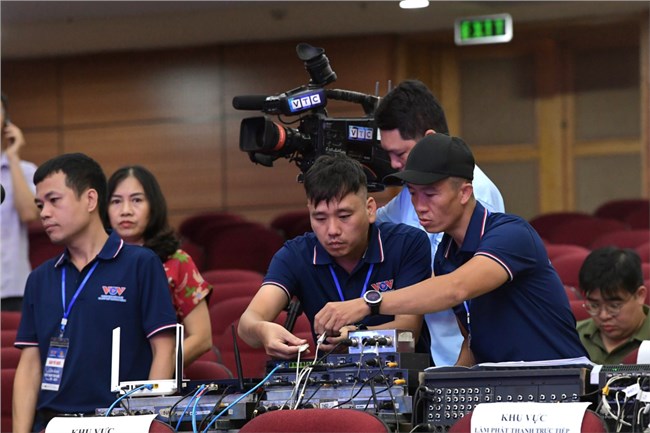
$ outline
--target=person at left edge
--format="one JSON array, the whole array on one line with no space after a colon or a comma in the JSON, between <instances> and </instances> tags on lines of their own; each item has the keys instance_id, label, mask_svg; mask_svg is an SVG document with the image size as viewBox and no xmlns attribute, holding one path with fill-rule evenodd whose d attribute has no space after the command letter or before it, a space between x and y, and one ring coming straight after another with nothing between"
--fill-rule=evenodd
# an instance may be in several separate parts
<instances>
[{"instance_id":1,"label":"person at left edge","mask_svg":"<svg viewBox=\"0 0 650 433\"><path fill-rule=\"evenodd\" d=\"M34 196L35 188L32 182L32 177L37 168L35 164L22 159L21 155L27 146L26 140L20 128L10 121L7 114L8 102L6 95L1 93L2 107L0 121L2 128L0 159L0 184L4 191L2 203L0 207L0 277L0 308L4 311L21 311L25 283L31 269L29 253L28 223L38 220L38 210L34 203Z\"/></svg>"},{"instance_id":2,"label":"person at left edge","mask_svg":"<svg viewBox=\"0 0 650 433\"><path fill-rule=\"evenodd\" d=\"M61 255L47 261L30 273L26 285L22 316L15 343L22 351L14 382L13 405L13 432L18 433L42 430L51 418L60 414L93 414L96 408L107 407L116 399L110 390L112 329L121 326L120 380L166 379L172 377L174 366L174 331L176 320L163 268L159 258L149 249L125 244L116 233L107 234L100 216L106 212L106 178L98 163L83 153L62 154L42 164L35 173L36 201L43 226L51 241L66 248Z\"/></svg>"}]
</instances>

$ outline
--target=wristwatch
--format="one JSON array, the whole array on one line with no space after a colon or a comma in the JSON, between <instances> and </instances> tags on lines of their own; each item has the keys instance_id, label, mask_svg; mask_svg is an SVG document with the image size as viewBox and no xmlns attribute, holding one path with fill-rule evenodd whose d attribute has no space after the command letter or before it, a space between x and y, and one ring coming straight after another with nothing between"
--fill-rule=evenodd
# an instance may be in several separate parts
<instances>
[{"instance_id":1,"label":"wristwatch","mask_svg":"<svg viewBox=\"0 0 650 433\"><path fill-rule=\"evenodd\" d=\"M371 315L378 315L380 306L382 301L382 295L380 291L374 290L369 290L364 293L363 297L365 302L370 308Z\"/></svg>"}]
</instances>

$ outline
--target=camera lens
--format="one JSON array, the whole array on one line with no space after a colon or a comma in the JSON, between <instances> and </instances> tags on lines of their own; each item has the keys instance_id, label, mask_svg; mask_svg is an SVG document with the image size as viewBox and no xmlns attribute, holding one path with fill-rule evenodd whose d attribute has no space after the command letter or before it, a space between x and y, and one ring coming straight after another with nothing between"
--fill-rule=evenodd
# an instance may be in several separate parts
<instances>
[{"instance_id":1,"label":"camera lens","mask_svg":"<svg viewBox=\"0 0 650 433\"><path fill-rule=\"evenodd\" d=\"M255 117L242 120L240 131L240 150L247 152L251 152L278 151L284 147L286 136L286 132L284 128L271 121L264 117Z\"/></svg>"}]
</instances>

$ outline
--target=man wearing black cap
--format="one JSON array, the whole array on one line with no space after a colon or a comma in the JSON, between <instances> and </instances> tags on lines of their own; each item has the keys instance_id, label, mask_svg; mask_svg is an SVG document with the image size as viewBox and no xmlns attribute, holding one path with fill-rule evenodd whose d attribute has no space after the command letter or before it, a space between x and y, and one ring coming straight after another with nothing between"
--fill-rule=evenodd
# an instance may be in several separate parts
<instances>
[{"instance_id":1,"label":"man wearing black cap","mask_svg":"<svg viewBox=\"0 0 650 433\"><path fill-rule=\"evenodd\" d=\"M401 82L382 97L374 113L374 117L380 133L381 147L387 152L393 169L403 170L409 154L417 142L426 135L436 133L449 134L445 113L440 103L424 83L418 80L410 79ZM430 353L434 364L438 366L456 364L463 340L456 318L452 310L445 310L426 314L424 318L427 327L423 327L422 337L418 349L422 350L428 345L426 351ZM399 193L386 204L377 210L377 222L403 223L425 231L413 207L408 189L404 187ZM497 187L479 167L475 164L473 184L474 196L487 210L494 212L505 212L504 201ZM428 232L433 257L442 238L442 233Z\"/></svg>"},{"instance_id":2,"label":"man wearing black cap","mask_svg":"<svg viewBox=\"0 0 650 433\"><path fill-rule=\"evenodd\" d=\"M440 134L427 135L415 145L408 158L404 171L389 176L406 183L421 224L428 232L445 232L434 259L434 277L394 293L385 294L373 308L383 314L420 314L454 308L461 324L465 338L458 364L471 365L484 362L531 361L588 356L575 330L575 321L560 279L551 265L540 237L524 219L510 214L488 212L474 197L472 184L474 161L471 151L461 139ZM370 314L371 307L362 300L328 303L315 317L315 332L331 332Z\"/></svg>"}]
</instances>

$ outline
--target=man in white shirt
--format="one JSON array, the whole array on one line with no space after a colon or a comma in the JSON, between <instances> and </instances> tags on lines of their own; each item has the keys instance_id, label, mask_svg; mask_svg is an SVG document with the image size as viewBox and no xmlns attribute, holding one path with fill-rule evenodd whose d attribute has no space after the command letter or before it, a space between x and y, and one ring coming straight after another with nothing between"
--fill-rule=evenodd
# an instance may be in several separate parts
<instances>
[{"instance_id":1,"label":"man in white shirt","mask_svg":"<svg viewBox=\"0 0 650 433\"><path fill-rule=\"evenodd\" d=\"M37 220L39 216L38 209L34 203L35 188L32 179L37 167L32 163L21 159L21 153L27 143L22 131L10 121L7 115L7 97L2 93L2 110L0 116L0 120L2 127L0 161L0 184L3 189L2 206L0 206L0 242L3 246L0 250L0 308L4 311L21 311L23 297L26 280L31 270L29 255L28 223Z\"/></svg>"},{"instance_id":2,"label":"man in white shirt","mask_svg":"<svg viewBox=\"0 0 650 433\"><path fill-rule=\"evenodd\" d=\"M448 128L443 108L432 93L420 80L405 80L382 98L374 114L375 120L381 135L381 147L388 152L392 168L402 171L410 152L418 141L427 134L440 133L449 134ZM454 365L459 355L463 339L452 309L440 312L426 314L424 318L430 335L430 351L434 365ZM405 186L390 202L377 210L377 222L403 223L426 231L421 225L412 203L408 190ZM498 189L479 167L475 164L473 185L475 198L490 212L505 212L503 199ZM442 237L442 233L427 233L431 242L433 258Z\"/></svg>"}]
</instances>

